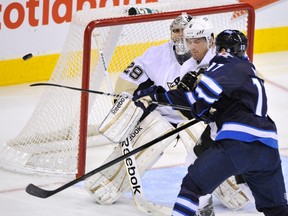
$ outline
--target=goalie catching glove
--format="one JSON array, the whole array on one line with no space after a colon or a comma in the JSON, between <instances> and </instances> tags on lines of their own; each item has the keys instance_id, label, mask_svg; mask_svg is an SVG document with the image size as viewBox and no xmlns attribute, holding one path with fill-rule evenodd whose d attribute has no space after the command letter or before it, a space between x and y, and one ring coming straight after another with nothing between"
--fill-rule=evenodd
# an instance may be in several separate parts
<instances>
[{"instance_id":1,"label":"goalie catching glove","mask_svg":"<svg viewBox=\"0 0 288 216\"><path fill-rule=\"evenodd\" d=\"M110 140L117 143L125 140L128 135L130 134L137 124L143 114L143 110L139 107L135 105L133 101L130 98L133 96L123 92L119 97L110 111L103 121L100 125L98 131Z\"/></svg>"}]
</instances>

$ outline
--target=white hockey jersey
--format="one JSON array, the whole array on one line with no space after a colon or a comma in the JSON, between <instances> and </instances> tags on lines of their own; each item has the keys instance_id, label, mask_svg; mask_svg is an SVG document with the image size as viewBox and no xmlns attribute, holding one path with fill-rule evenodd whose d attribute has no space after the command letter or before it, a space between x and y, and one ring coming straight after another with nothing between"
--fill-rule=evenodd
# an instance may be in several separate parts
<instances>
[{"instance_id":1,"label":"white hockey jersey","mask_svg":"<svg viewBox=\"0 0 288 216\"><path fill-rule=\"evenodd\" d=\"M173 49L173 42L167 42L167 43L157 46L150 47L142 56L136 58L131 64L125 71L121 73L120 78L121 82L117 81L116 86L116 91L118 94L120 88L123 92L125 88L129 85L130 87L132 82L135 90L142 83L143 83L149 79L153 81L155 85L161 86L167 90L175 89L180 79L180 70L181 66L178 62L175 56ZM170 122L176 124L183 121L185 117L182 117L178 111L174 110L170 107L162 106L158 106L156 110L164 117ZM126 83L129 82L130 84Z\"/></svg>"}]
</instances>

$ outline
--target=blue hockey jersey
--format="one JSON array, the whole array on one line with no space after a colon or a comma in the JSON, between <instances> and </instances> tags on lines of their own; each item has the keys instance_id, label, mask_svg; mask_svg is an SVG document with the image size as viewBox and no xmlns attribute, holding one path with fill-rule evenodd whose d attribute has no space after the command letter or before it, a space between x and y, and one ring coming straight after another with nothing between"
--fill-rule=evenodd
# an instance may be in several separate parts
<instances>
[{"instance_id":1,"label":"blue hockey jersey","mask_svg":"<svg viewBox=\"0 0 288 216\"><path fill-rule=\"evenodd\" d=\"M194 90L189 92L171 91L165 93L166 100L172 103L191 106L191 113L192 117L209 122L215 122L218 129L215 140L230 139L234 139L246 142L252 142L257 140L264 144L273 148L278 148L277 133L276 125L267 114L267 99L265 89L263 84L263 80L256 75L256 70L253 64L247 59L241 59L228 53L216 55L211 61L209 67L205 72Z\"/></svg>"}]
</instances>

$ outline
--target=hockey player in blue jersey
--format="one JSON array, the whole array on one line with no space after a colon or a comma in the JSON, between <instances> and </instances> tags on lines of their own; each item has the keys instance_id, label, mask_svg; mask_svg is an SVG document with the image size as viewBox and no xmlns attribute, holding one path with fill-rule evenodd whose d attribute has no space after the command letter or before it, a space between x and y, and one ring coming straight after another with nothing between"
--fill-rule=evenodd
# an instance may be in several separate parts
<instances>
[{"instance_id":1,"label":"hockey player in blue jersey","mask_svg":"<svg viewBox=\"0 0 288 216\"><path fill-rule=\"evenodd\" d=\"M191 76L186 85L189 91L173 90L160 94L157 87L140 91L134 98L135 103L142 107L147 106L147 102L143 102L142 98L153 100L167 102L191 107L191 112L185 112L186 116L211 124L215 130L215 144L198 157L193 165L189 166L187 175L183 179L182 184L173 209L173 216L183 215L196 216L200 197L211 192L226 179L233 175L242 175L251 190L254 197L257 210L267 216L288 216L288 210L287 199L278 148L277 133L276 125L267 113L267 99L263 80L257 76L255 67L245 55L248 41L244 34L236 30L225 30L216 37L216 50L218 54L211 60L210 65L201 77Z\"/></svg>"}]
</instances>

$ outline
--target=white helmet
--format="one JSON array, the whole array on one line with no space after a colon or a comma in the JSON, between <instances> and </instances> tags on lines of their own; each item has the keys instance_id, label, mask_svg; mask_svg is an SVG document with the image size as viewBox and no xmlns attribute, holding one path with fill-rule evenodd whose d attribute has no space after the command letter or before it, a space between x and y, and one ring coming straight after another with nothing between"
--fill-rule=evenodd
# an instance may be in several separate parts
<instances>
[{"instance_id":1,"label":"white helmet","mask_svg":"<svg viewBox=\"0 0 288 216\"><path fill-rule=\"evenodd\" d=\"M202 17L197 16L199 17L192 17L192 18L186 26L184 30L184 35L185 39L200 38L205 37L208 43L210 42L212 36L213 38L214 36L214 30L209 20L206 16L200 16Z\"/></svg>"}]
</instances>

